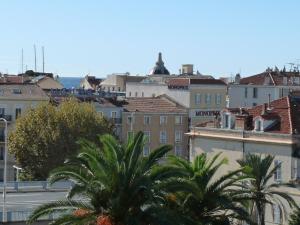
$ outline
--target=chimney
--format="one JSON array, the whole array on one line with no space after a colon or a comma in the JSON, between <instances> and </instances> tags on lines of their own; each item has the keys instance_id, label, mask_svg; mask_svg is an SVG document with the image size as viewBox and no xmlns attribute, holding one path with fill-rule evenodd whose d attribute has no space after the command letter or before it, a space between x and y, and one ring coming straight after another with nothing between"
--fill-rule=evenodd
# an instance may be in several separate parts
<instances>
[{"instance_id":1,"label":"chimney","mask_svg":"<svg viewBox=\"0 0 300 225\"><path fill-rule=\"evenodd\" d=\"M264 103L262 106L262 111L261 115L266 115L268 112L268 104Z\"/></svg>"}]
</instances>

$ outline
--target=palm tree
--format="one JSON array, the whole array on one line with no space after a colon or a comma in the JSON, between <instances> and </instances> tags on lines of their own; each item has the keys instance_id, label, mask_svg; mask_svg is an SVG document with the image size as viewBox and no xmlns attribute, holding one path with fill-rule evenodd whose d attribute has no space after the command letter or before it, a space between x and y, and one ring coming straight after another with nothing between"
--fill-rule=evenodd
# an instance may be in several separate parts
<instances>
[{"instance_id":1,"label":"palm tree","mask_svg":"<svg viewBox=\"0 0 300 225\"><path fill-rule=\"evenodd\" d=\"M167 145L159 147L158 149L152 151L148 157L142 157L144 141L143 135L140 131L135 137L129 140L127 144L123 146L119 144L113 136L109 135L105 135L100 138L102 146L100 148L95 144L85 140L81 142L81 150L75 158L68 161L61 167L54 170L51 174L49 180L53 183L59 180L69 180L75 183L69 192L66 200L58 201L49 203L37 208L29 218L28 223L31 224L39 218L45 215L56 212L62 213L60 217L53 222L54 225L83 224L119 225L156 224L175 224L179 221L176 214L172 214L172 210L162 209L165 203L165 192L157 187L176 175L176 171L171 168L166 167L162 168L159 163L166 153L170 151L173 147Z\"/></svg>"},{"instance_id":2,"label":"palm tree","mask_svg":"<svg viewBox=\"0 0 300 225\"><path fill-rule=\"evenodd\" d=\"M176 197L178 202L181 206L181 210L183 214L189 215L191 221L194 221L190 224L221 225L229 225L231 221L239 219L247 220L249 222L249 217L247 212L238 201L235 200L234 195L234 190L231 186L241 178L237 178L238 173L241 172L241 169L229 172L222 176L218 176L221 166L228 162L225 158L219 160L220 154L217 154L209 160L206 154L204 153L197 156L191 163L183 159L174 156L170 156L169 161L172 165L185 171L185 178L173 182L173 185L169 183L167 184L170 191L177 191Z\"/></svg>"},{"instance_id":3,"label":"palm tree","mask_svg":"<svg viewBox=\"0 0 300 225\"><path fill-rule=\"evenodd\" d=\"M290 216L289 225L299 225L300 223L300 210L299 208L295 210Z\"/></svg>"},{"instance_id":4,"label":"palm tree","mask_svg":"<svg viewBox=\"0 0 300 225\"><path fill-rule=\"evenodd\" d=\"M281 166L278 163L273 169L272 166L274 160L274 156L269 155L262 157L261 155L247 154L244 159L237 161L243 167L248 167L249 169L242 172L250 179L246 182L242 182L237 186L242 189L237 193L236 197L241 199L249 201L251 207L250 211L254 218L257 214L258 225L265 225L265 214L266 206L269 205L273 207L276 203L279 207L280 212L283 217L286 212L283 202L284 201L288 203L291 208L296 205L295 200L286 193L277 189L280 187L287 184L272 183L271 180L276 172L276 170Z\"/></svg>"}]
</instances>

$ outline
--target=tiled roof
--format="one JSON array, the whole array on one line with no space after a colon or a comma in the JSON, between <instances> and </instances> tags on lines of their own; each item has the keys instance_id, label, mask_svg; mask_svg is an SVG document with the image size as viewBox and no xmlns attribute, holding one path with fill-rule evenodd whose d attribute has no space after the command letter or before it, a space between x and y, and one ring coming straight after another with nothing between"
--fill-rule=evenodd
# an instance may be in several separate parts
<instances>
[{"instance_id":1,"label":"tiled roof","mask_svg":"<svg viewBox=\"0 0 300 225\"><path fill-rule=\"evenodd\" d=\"M224 81L217 79L198 78L172 78L174 79L169 79L167 82L168 86L181 86L198 85L226 85L226 83Z\"/></svg>"},{"instance_id":2,"label":"tiled roof","mask_svg":"<svg viewBox=\"0 0 300 225\"><path fill-rule=\"evenodd\" d=\"M20 84L24 83L25 78L22 78L22 76L12 75L3 75L5 76L1 76L0 79L0 84L12 83L16 84Z\"/></svg>"},{"instance_id":3,"label":"tiled roof","mask_svg":"<svg viewBox=\"0 0 300 225\"><path fill-rule=\"evenodd\" d=\"M299 72L278 72L272 71L270 72L265 72L255 75L243 78L240 80L240 84L246 85L250 84L257 85L275 85L273 86L280 85L299 85L300 80L300 76Z\"/></svg>"},{"instance_id":4,"label":"tiled roof","mask_svg":"<svg viewBox=\"0 0 300 225\"><path fill-rule=\"evenodd\" d=\"M0 99L16 99L25 100L30 99L35 100L39 99L40 101L41 99L46 100L50 98L46 95L46 94L41 88L34 84L0 84Z\"/></svg>"},{"instance_id":5,"label":"tiled roof","mask_svg":"<svg viewBox=\"0 0 300 225\"><path fill-rule=\"evenodd\" d=\"M279 123L277 127L272 129L267 132L270 132L288 134L292 134L300 132L300 121L299 117L300 109L300 100L289 96L270 102L269 108L265 114L264 113L266 105L261 105L248 109L249 115L253 115L253 118L260 116L264 119L269 120L279 119L278 120Z\"/></svg>"},{"instance_id":6,"label":"tiled roof","mask_svg":"<svg viewBox=\"0 0 300 225\"><path fill-rule=\"evenodd\" d=\"M140 112L159 113L186 113L187 109L184 107L175 102L168 98L163 96L157 96L159 97L139 98L131 98L127 99L124 105L124 110L128 112Z\"/></svg>"}]
</instances>

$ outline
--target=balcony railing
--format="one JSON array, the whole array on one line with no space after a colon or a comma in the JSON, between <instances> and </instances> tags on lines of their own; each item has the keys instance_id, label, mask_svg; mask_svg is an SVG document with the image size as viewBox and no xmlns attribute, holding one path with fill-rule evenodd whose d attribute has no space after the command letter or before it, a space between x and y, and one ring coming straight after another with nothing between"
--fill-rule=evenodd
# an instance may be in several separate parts
<instances>
[{"instance_id":1,"label":"balcony railing","mask_svg":"<svg viewBox=\"0 0 300 225\"><path fill-rule=\"evenodd\" d=\"M120 118L110 118L110 121L115 124L121 124L122 123L122 119Z\"/></svg>"},{"instance_id":2,"label":"balcony railing","mask_svg":"<svg viewBox=\"0 0 300 225\"><path fill-rule=\"evenodd\" d=\"M11 121L12 120L12 116L10 115L8 115L0 114L0 118L3 118L7 120L7 121Z\"/></svg>"}]
</instances>

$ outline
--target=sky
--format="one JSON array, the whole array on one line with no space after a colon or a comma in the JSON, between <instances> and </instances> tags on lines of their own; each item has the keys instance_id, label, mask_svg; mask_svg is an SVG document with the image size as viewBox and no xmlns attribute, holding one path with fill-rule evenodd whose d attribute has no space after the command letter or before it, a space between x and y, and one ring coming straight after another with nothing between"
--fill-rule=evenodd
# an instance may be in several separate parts
<instances>
[{"instance_id":1,"label":"sky","mask_svg":"<svg viewBox=\"0 0 300 225\"><path fill-rule=\"evenodd\" d=\"M107 74L129 72L133 75L139 74L144 75L149 73L157 59L158 52L162 52L165 65L171 73L178 73L182 64L194 64L194 69L203 74L209 74L216 77L236 75L239 71L243 77L262 72L268 67L277 66L281 68L289 62L300 62L300 19L299 15L300 1L295 0L157 0L27 0L0 0L0 72L14 74L22 72L21 55L21 48L24 52L24 69L34 69L34 57L33 44L37 49L37 70L42 71L42 60L41 47L45 46L45 70L64 76L82 76L89 74L104 78Z\"/></svg>"}]
</instances>

